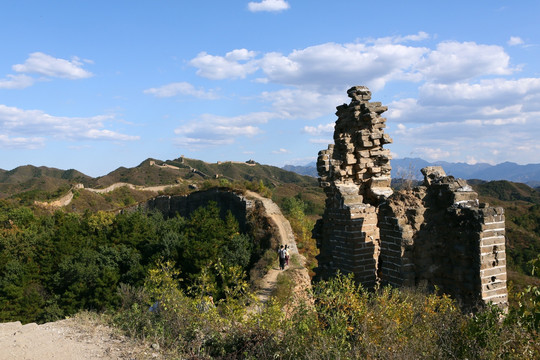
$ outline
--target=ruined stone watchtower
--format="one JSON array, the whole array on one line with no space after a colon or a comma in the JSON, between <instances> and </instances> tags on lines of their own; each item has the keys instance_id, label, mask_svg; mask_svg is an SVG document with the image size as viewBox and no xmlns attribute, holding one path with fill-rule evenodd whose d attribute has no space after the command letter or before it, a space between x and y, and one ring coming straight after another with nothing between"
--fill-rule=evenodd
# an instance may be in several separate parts
<instances>
[{"instance_id":1,"label":"ruined stone watchtower","mask_svg":"<svg viewBox=\"0 0 540 360\"><path fill-rule=\"evenodd\" d=\"M460 301L465 307L472 307L481 302L493 302L505 307L507 303L504 214L502 208L492 208L485 204L479 204L477 195L465 181L445 174L441 167L423 168L424 184L410 190L403 190L394 194L390 186L390 152L382 146L393 141L384 132L386 119L380 115L388 109L379 102L370 102L371 94L366 87L358 86L347 90L352 102L337 107L334 141L326 150L320 150L317 165L321 184L327 196L324 216L317 223L313 232L320 250L317 278L328 278L338 271L355 274L355 279L368 288L378 283L400 286L418 286L437 287Z\"/></svg>"}]
</instances>

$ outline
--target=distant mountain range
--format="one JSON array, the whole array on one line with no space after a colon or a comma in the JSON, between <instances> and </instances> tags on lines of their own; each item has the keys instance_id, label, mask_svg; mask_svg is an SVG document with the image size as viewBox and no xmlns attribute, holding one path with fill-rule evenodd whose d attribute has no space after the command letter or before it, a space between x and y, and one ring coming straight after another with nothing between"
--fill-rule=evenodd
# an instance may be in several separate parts
<instances>
[{"instance_id":1,"label":"distant mountain range","mask_svg":"<svg viewBox=\"0 0 540 360\"><path fill-rule=\"evenodd\" d=\"M472 165L464 163L452 163L443 161L431 162L418 158L391 159L392 169L392 179L403 178L422 179L420 169L427 166L442 166L446 173L458 178L469 179L476 179L488 181L497 180L506 180L515 182L524 183L532 187L536 187L540 186L540 164L533 164L521 165L510 162L506 162L496 165L492 165L485 163L479 163ZM283 169L295 172L302 175L307 175L317 177L316 164L317 163L313 162L303 166L284 165Z\"/></svg>"}]
</instances>

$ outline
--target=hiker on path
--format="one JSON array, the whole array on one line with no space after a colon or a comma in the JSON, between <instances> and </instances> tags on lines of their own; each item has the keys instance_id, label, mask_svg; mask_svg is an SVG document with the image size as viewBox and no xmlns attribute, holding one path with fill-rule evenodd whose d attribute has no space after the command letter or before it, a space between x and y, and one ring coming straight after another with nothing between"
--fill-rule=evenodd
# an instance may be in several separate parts
<instances>
[{"instance_id":1,"label":"hiker on path","mask_svg":"<svg viewBox=\"0 0 540 360\"><path fill-rule=\"evenodd\" d=\"M279 251L278 249L278 254L279 264L280 270L284 270L285 266L286 258L286 250L285 250L283 245L281 245Z\"/></svg>"},{"instance_id":2,"label":"hiker on path","mask_svg":"<svg viewBox=\"0 0 540 360\"><path fill-rule=\"evenodd\" d=\"M285 253L285 265L288 266L289 264L289 259L290 257L289 252L288 248L289 249L288 245L285 245L284 249Z\"/></svg>"}]
</instances>

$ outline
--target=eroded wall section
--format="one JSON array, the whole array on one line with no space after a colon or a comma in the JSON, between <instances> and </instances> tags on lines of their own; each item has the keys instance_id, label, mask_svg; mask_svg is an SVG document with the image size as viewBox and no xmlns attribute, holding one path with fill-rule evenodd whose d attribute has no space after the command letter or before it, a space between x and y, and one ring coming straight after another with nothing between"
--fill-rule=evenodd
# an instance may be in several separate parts
<instances>
[{"instance_id":1,"label":"eroded wall section","mask_svg":"<svg viewBox=\"0 0 540 360\"><path fill-rule=\"evenodd\" d=\"M424 182L421 186L393 193L390 187L390 153L382 146L392 141L384 132L385 120L381 115L387 108L376 102L370 102L371 94L366 87L354 87L347 91L352 103L338 107L333 144L319 153L318 168L320 183L327 196L324 215L316 224L313 232L320 250L317 278L326 278L335 275L337 271L354 274L357 281L369 287L378 283L399 286L421 286L431 289L437 288L459 300L464 307L474 307L479 303L491 302L507 306L504 213L502 208L493 208L486 204L479 204L477 195L464 180L447 176L441 167L423 168Z\"/></svg>"},{"instance_id":2,"label":"eroded wall section","mask_svg":"<svg viewBox=\"0 0 540 360\"><path fill-rule=\"evenodd\" d=\"M370 102L371 94L367 87L358 86L347 90L352 102L336 107L338 119L335 126L334 143L319 153L317 166L320 177L320 185L324 188L327 198L323 219L319 220L314 230L320 251L318 277L326 278L335 274L338 270L349 273L354 273L357 280L367 286L373 286L377 281L377 275L380 241L377 223L377 205L392 193L390 171L390 152L382 146L392 141L384 131L386 119L380 116L388 109L379 102Z\"/></svg>"}]
</instances>

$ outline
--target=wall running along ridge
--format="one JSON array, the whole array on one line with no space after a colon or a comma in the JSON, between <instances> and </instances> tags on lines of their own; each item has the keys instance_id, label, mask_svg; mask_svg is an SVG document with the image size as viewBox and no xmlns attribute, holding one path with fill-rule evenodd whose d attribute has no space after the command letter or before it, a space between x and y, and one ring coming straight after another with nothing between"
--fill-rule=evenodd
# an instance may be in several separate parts
<instances>
[{"instance_id":1,"label":"wall running along ridge","mask_svg":"<svg viewBox=\"0 0 540 360\"><path fill-rule=\"evenodd\" d=\"M371 94L367 87L357 86L347 91L352 102L337 107L334 143L329 145L327 150L320 150L317 165L320 184L327 196L324 214L314 228L313 235L320 250L317 278L324 279L333 276L338 272L354 274L356 280L368 288L380 284L390 284L394 286L421 286L433 291L435 287L455 298L466 308L473 308L479 304L492 302L506 309L507 302L504 210L479 203L477 193L463 180L446 175L441 167L423 168L424 181L421 186L393 193L390 187L390 152L382 146L393 141L384 132L386 119L380 115L388 109L379 102L370 102Z\"/></svg>"}]
</instances>

